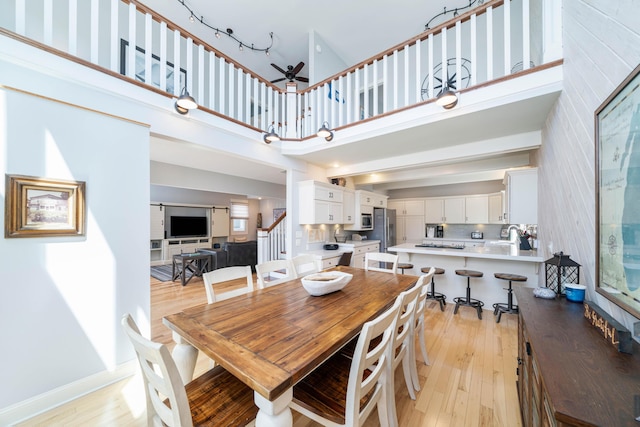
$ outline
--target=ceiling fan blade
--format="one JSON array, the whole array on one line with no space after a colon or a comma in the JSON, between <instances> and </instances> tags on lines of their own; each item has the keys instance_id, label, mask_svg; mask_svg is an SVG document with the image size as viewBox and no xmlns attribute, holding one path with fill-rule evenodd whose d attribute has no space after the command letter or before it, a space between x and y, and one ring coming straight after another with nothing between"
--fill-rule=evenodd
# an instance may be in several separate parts
<instances>
[{"instance_id":1,"label":"ceiling fan blade","mask_svg":"<svg viewBox=\"0 0 640 427\"><path fill-rule=\"evenodd\" d=\"M282 78L276 79L271 81L271 83L276 83L287 79L284 77Z\"/></svg>"},{"instance_id":2,"label":"ceiling fan blade","mask_svg":"<svg viewBox=\"0 0 640 427\"><path fill-rule=\"evenodd\" d=\"M301 71L302 68L304 67L305 63L301 61L292 71L293 74L296 74Z\"/></svg>"},{"instance_id":3,"label":"ceiling fan blade","mask_svg":"<svg viewBox=\"0 0 640 427\"><path fill-rule=\"evenodd\" d=\"M295 79L302 82L307 82L308 84L309 80L307 77L295 77Z\"/></svg>"},{"instance_id":4,"label":"ceiling fan blade","mask_svg":"<svg viewBox=\"0 0 640 427\"><path fill-rule=\"evenodd\" d=\"M271 67L272 65L275 69L284 74L287 72L275 64L273 63L271 63Z\"/></svg>"}]
</instances>

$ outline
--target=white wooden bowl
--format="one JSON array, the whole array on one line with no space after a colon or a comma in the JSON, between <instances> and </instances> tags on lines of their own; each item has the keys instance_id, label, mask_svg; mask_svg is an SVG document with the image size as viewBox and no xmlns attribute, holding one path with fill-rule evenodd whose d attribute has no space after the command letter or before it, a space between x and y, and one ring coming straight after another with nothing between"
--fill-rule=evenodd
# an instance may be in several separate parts
<instances>
[{"instance_id":1,"label":"white wooden bowl","mask_svg":"<svg viewBox=\"0 0 640 427\"><path fill-rule=\"evenodd\" d=\"M331 271L325 272L314 273L306 276L301 279L304 288L311 296L320 296L341 290L352 278L352 274L338 271Z\"/></svg>"}]
</instances>

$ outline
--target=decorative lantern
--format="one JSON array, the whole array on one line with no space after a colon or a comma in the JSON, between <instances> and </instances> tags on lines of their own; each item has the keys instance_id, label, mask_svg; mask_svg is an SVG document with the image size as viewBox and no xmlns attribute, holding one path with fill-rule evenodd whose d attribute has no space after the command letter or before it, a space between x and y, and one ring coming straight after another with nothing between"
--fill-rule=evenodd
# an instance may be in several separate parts
<instances>
[{"instance_id":1,"label":"decorative lantern","mask_svg":"<svg viewBox=\"0 0 640 427\"><path fill-rule=\"evenodd\" d=\"M555 291L556 295L560 297L565 295L564 284L578 284L580 275L580 264L570 259L568 255L564 255L563 252L554 253L554 257L545 261L546 279L546 287Z\"/></svg>"}]
</instances>

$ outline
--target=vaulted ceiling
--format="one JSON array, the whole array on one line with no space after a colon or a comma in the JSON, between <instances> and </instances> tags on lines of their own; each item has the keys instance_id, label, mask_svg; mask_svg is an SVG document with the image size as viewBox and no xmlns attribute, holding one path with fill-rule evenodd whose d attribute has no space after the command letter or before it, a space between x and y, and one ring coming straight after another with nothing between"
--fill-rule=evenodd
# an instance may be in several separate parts
<instances>
[{"instance_id":1,"label":"vaulted ceiling","mask_svg":"<svg viewBox=\"0 0 640 427\"><path fill-rule=\"evenodd\" d=\"M420 107L411 112L394 115L343 130L331 145L295 144L285 142L279 147L285 155L295 157L325 168L329 176L350 176L356 184L383 191L404 188L496 179L507 168L528 165L530 152L538 147L532 140L540 141L539 132L561 89L557 75L523 78L520 90L487 87L463 94L458 107L447 112L432 104ZM307 0L282 0L276 4L252 0L142 0L149 7L267 80L279 79L283 75L270 64L284 68L306 62L298 76L314 77L309 67L310 35L320 38L348 66L358 63L422 32L430 20L432 27L451 18L453 14L439 15L446 5L447 10L485 3L481 1L435 1L400 0L392 2L379 0L325 1L320 3ZM157 140L152 152L152 159L202 169L215 167L218 172L284 184L284 176L279 169L258 163L246 164L247 160L197 148L198 156L190 155L183 144L178 151L173 141ZM224 35L216 39L214 30L202 24L200 20L224 32L230 28L237 40ZM269 56L248 46L263 49L270 46ZM506 139L519 139L515 144L505 144ZM195 22L190 22L190 10L194 12ZM238 39L246 47L240 52ZM273 45L269 35L273 31ZM299 89L307 85L299 82Z\"/></svg>"}]
</instances>

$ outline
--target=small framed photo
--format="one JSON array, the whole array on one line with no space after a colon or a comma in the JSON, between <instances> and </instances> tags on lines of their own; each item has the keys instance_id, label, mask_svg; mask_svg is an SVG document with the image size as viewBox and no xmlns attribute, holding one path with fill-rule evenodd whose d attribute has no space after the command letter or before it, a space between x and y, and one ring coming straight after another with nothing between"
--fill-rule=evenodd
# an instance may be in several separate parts
<instances>
[{"instance_id":1,"label":"small framed photo","mask_svg":"<svg viewBox=\"0 0 640 427\"><path fill-rule=\"evenodd\" d=\"M77 181L57 180L35 177L15 175L6 175L5 212L5 238L68 236L81 236L85 234L85 182Z\"/></svg>"}]
</instances>

